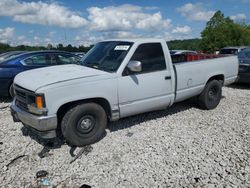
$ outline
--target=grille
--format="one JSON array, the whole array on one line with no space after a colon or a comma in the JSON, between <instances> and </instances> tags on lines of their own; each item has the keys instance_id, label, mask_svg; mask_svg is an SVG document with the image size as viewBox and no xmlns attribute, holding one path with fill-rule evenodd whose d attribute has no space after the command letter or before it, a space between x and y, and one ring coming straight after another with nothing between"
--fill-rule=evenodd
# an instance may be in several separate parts
<instances>
[{"instance_id":1,"label":"grille","mask_svg":"<svg viewBox=\"0 0 250 188\"><path fill-rule=\"evenodd\" d=\"M26 111L28 111L28 95L30 95L31 94L32 96L32 92L17 85L14 85L15 93L16 101L16 105L20 108Z\"/></svg>"}]
</instances>

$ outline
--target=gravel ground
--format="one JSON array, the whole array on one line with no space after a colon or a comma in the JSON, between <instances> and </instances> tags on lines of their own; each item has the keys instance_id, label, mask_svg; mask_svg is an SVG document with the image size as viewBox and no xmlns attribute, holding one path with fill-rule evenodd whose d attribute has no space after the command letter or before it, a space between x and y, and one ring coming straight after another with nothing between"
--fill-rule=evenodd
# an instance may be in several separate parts
<instances>
[{"instance_id":1,"label":"gravel ground","mask_svg":"<svg viewBox=\"0 0 250 188\"><path fill-rule=\"evenodd\" d=\"M9 108L2 108L10 104L2 99L0 105L0 177L1 187L37 187L36 173L40 170L45 170L49 173L47 177L51 186L60 187L79 187L84 184L94 187L218 187L250 187L250 86L234 86L223 88L223 98L219 106L215 110L205 111L198 109L193 101L182 102L164 111L153 112L124 119L111 124L107 130L107 134L100 142L84 148L73 148L63 143L58 139L53 144L44 142L36 137L19 123L13 123Z\"/></svg>"}]
</instances>

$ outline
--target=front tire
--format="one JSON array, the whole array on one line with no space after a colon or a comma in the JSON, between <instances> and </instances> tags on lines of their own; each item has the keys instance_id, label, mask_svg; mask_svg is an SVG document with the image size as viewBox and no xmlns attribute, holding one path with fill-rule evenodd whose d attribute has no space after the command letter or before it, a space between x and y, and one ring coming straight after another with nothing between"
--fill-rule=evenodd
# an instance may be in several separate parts
<instances>
[{"instance_id":1,"label":"front tire","mask_svg":"<svg viewBox=\"0 0 250 188\"><path fill-rule=\"evenodd\" d=\"M107 123L107 116L104 109L99 105L95 103L84 103L73 107L65 114L62 120L61 126L62 134L68 143L75 146L83 146L88 145L94 143L98 141L103 137Z\"/></svg>"},{"instance_id":2,"label":"front tire","mask_svg":"<svg viewBox=\"0 0 250 188\"><path fill-rule=\"evenodd\" d=\"M220 102L222 95L222 85L220 81L216 80L212 80L208 82L205 87L201 94L199 95L198 100L199 106L203 109L210 110L216 108Z\"/></svg>"}]
</instances>

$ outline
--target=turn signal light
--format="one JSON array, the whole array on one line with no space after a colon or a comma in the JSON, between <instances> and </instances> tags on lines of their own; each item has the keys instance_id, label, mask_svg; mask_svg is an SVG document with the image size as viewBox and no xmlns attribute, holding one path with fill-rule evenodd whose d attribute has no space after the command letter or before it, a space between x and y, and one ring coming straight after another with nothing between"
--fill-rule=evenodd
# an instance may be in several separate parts
<instances>
[{"instance_id":1,"label":"turn signal light","mask_svg":"<svg viewBox=\"0 0 250 188\"><path fill-rule=\"evenodd\" d=\"M43 107L43 100L42 96L37 96L35 97L36 101L35 99L36 103L36 107L39 109L42 109Z\"/></svg>"}]
</instances>

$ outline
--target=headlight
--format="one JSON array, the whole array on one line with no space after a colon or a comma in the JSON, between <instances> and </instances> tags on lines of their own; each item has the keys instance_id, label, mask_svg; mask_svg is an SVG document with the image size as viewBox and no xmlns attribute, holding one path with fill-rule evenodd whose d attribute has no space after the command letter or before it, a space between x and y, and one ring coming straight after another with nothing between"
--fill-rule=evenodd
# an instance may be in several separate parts
<instances>
[{"instance_id":1,"label":"headlight","mask_svg":"<svg viewBox=\"0 0 250 188\"><path fill-rule=\"evenodd\" d=\"M37 94L33 96L28 96L28 108L29 112L40 115L44 115L48 112L47 111L45 103L44 95L40 94Z\"/></svg>"}]
</instances>

